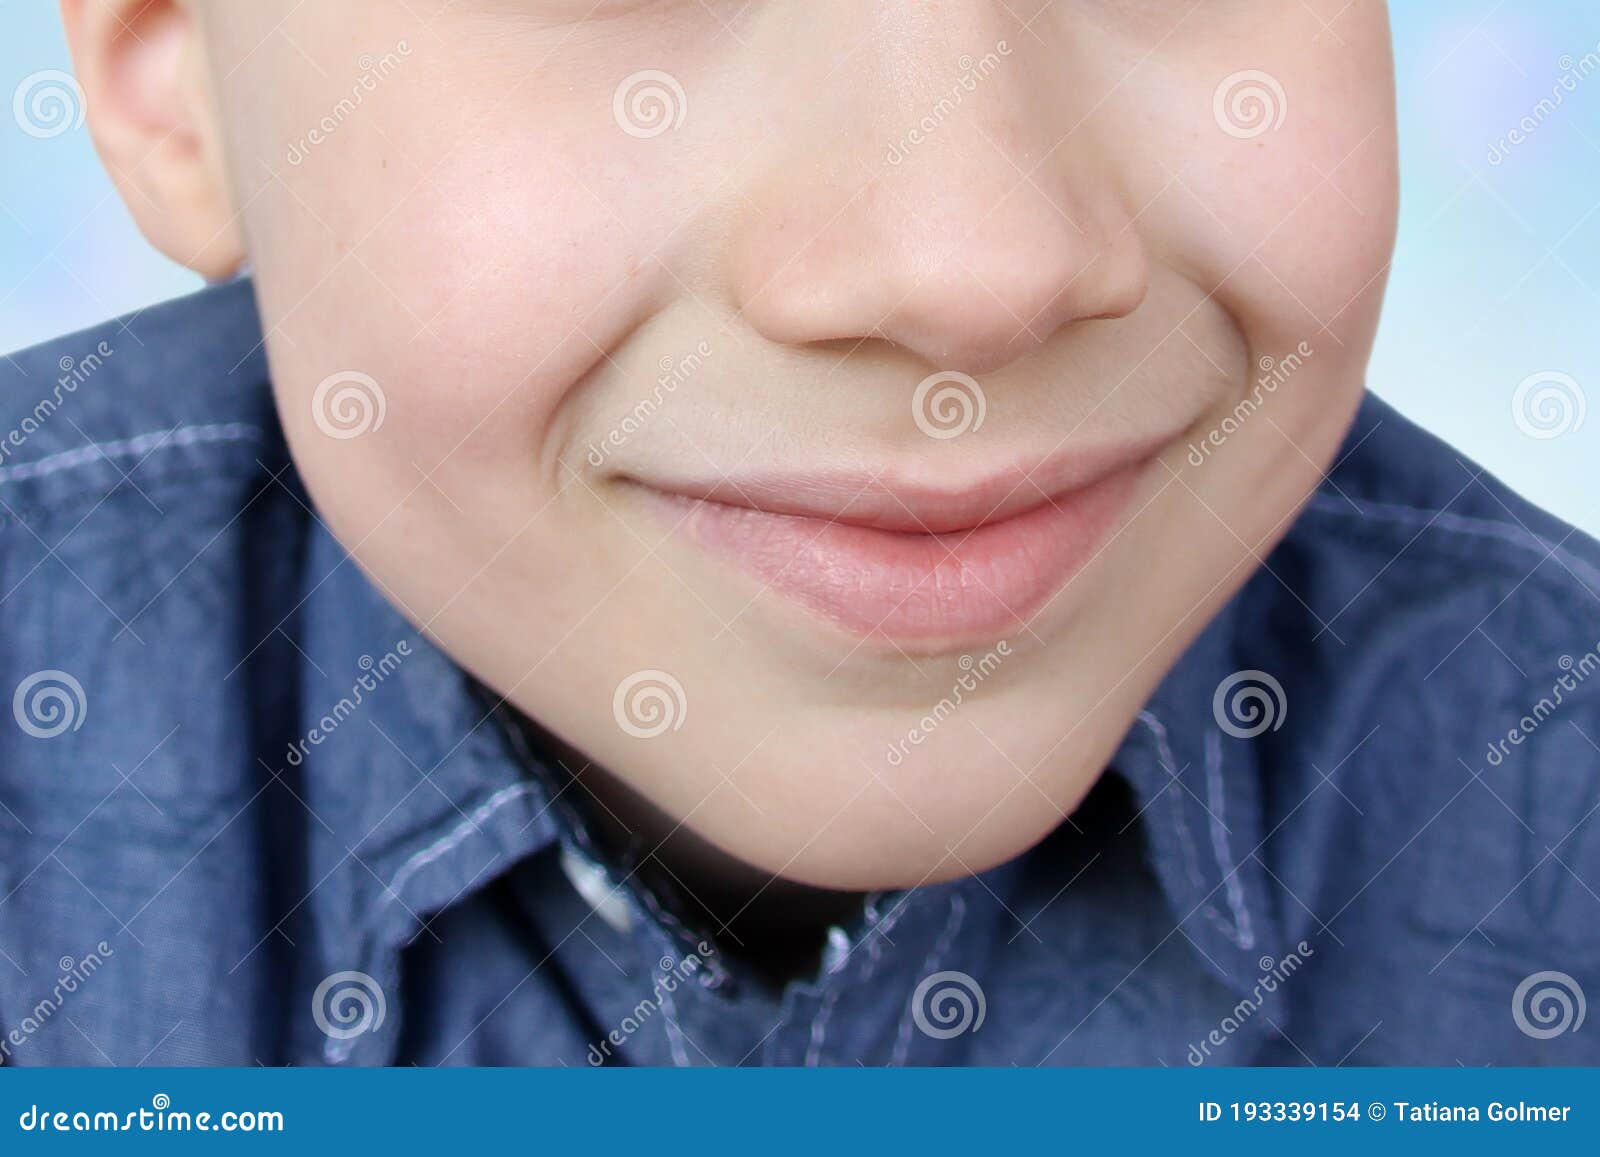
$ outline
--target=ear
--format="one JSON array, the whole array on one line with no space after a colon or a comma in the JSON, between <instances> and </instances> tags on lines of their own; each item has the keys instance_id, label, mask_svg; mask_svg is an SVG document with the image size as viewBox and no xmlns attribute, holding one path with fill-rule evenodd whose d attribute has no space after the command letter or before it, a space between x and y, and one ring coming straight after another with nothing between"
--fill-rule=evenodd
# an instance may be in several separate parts
<instances>
[{"instance_id":1,"label":"ear","mask_svg":"<svg viewBox=\"0 0 1600 1157\"><path fill-rule=\"evenodd\" d=\"M85 93L89 128L102 161L145 237L167 256L213 280L231 276L245 260L244 243L227 180L215 102L206 64L200 19L191 0L62 0L63 16L79 82Z\"/></svg>"}]
</instances>

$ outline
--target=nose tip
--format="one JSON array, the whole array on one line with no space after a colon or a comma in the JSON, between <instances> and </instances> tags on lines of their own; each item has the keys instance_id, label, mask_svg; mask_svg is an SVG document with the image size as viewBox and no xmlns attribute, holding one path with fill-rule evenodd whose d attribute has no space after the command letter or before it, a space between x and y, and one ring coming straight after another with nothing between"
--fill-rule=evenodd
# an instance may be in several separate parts
<instances>
[{"instance_id":1,"label":"nose tip","mask_svg":"<svg viewBox=\"0 0 1600 1157\"><path fill-rule=\"evenodd\" d=\"M932 220L859 196L808 239L785 243L795 229L762 230L761 240L740 254L740 308L747 322L772 341L792 345L875 338L900 346L939 368L980 374L1023 358L1067 324L1083 320L1126 316L1142 303L1148 284L1147 258L1132 227L1107 228L1084 217L1082 226L1035 193L1030 200L1017 192L1008 204L949 204Z\"/></svg>"},{"instance_id":2,"label":"nose tip","mask_svg":"<svg viewBox=\"0 0 1600 1157\"><path fill-rule=\"evenodd\" d=\"M1135 242L1086 245L1076 234L1071 238L1044 236L1020 239L1004 246L971 249L947 260L904 292L877 327L878 335L938 366L976 374L1000 368L1029 354L1073 322L1126 316L1137 308L1146 294L1148 277L1142 248Z\"/></svg>"}]
</instances>

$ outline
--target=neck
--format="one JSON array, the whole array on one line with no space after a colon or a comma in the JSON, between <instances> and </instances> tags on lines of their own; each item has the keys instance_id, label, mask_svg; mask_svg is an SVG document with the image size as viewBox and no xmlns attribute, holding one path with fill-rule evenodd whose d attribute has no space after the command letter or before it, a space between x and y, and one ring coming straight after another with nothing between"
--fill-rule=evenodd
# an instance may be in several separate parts
<instances>
[{"instance_id":1,"label":"neck","mask_svg":"<svg viewBox=\"0 0 1600 1157\"><path fill-rule=\"evenodd\" d=\"M611 861L637 873L640 884L674 898L674 914L691 927L706 928L723 953L742 960L775 984L815 969L829 927L848 920L861 908L862 894L812 887L760 870L712 845L682 822L671 817L622 780L547 732L530 724L543 750L551 755L574 784L568 794Z\"/></svg>"}]
</instances>

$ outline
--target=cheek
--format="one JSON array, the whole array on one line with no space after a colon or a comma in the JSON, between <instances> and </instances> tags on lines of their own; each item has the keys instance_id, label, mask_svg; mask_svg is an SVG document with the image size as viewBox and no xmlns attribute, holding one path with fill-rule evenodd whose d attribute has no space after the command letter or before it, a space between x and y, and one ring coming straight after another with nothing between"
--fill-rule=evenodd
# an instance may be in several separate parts
<instances>
[{"instance_id":1,"label":"cheek","mask_svg":"<svg viewBox=\"0 0 1600 1157\"><path fill-rule=\"evenodd\" d=\"M1380 116L1372 118L1361 133L1344 123L1315 127L1316 110L1304 110L1309 126L1291 135L1256 145L1234 142L1195 161L1185 177L1185 192L1160 218L1176 262L1187 269L1252 331L1289 346L1332 328L1341 340L1364 348L1376 321L1376 310L1393 245L1397 214L1397 170L1392 126Z\"/></svg>"},{"instance_id":2,"label":"cheek","mask_svg":"<svg viewBox=\"0 0 1600 1157\"><path fill-rule=\"evenodd\" d=\"M1346 120L1333 104L1307 110L1306 127L1241 172L1221 175L1240 194L1225 217L1239 243L1230 255L1238 264L1239 297L1250 312L1272 318L1272 331L1295 340L1331 336L1335 343L1346 343L1364 364L1376 324L1394 242L1398 209L1396 144L1389 111L1345 104L1352 115Z\"/></svg>"},{"instance_id":3,"label":"cheek","mask_svg":"<svg viewBox=\"0 0 1600 1157\"><path fill-rule=\"evenodd\" d=\"M318 387L329 375L355 370L371 378L383 395L384 423L363 449L382 452L385 478L393 486L426 471L447 486L451 475L514 462L551 478L555 464L544 461L553 427L567 402L664 289L665 268L650 257L663 243L650 223L672 217L640 204L648 182L629 179L628 165L545 135L472 148L448 157L419 180L407 165L382 158L352 170L352 153L338 158L342 174L365 173L374 190L368 199L350 196L348 183L322 188L310 180L257 212L256 283L271 328L270 349L286 425L307 435L325 413L316 401ZM323 452L315 438L299 438L313 456ZM582 185L567 175L585 173Z\"/></svg>"},{"instance_id":4,"label":"cheek","mask_svg":"<svg viewBox=\"0 0 1600 1157\"><path fill-rule=\"evenodd\" d=\"M587 190L572 184L498 180L499 189L485 196L491 173L467 171L443 175L431 192L383 227L373 239L372 277L396 301L382 316L395 337L395 379L408 405L403 424L415 441L448 445L417 448L425 469L440 464L457 444L469 455L539 452L554 421L593 369L604 366L604 351L614 348L662 290L662 268L648 258L656 246L651 236L621 229L613 212L645 217L610 193L604 206Z\"/></svg>"},{"instance_id":5,"label":"cheek","mask_svg":"<svg viewBox=\"0 0 1600 1157\"><path fill-rule=\"evenodd\" d=\"M1158 82L1125 97L1117 120L1139 127L1116 144L1123 169L1137 185L1130 198L1142 208L1141 229L1155 254L1212 292L1260 353L1280 354L1303 340L1351 347L1353 366L1369 347L1394 239L1398 206L1394 96L1386 20L1380 6L1357 0L1332 34L1317 36L1305 10L1292 7L1222 35L1209 32L1184 57L1165 64Z\"/></svg>"}]
</instances>

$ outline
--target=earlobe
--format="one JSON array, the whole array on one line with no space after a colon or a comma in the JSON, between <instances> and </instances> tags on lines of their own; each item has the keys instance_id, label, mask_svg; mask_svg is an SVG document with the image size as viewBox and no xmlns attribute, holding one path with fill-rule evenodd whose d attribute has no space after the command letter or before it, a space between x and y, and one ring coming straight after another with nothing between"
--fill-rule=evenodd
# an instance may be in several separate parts
<instances>
[{"instance_id":1,"label":"earlobe","mask_svg":"<svg viewBox=\"0 0 1600 1157\"><path fill-rule=\"evenodd\" d=\"M196 14L185 0L62 0L62 11L79 81L86 95L89 126L101 159L145 237L166 255L212 280L229 276L241 266L246 255L223 160L215 101L204 65L204 46Z\"/></svg>"}]
</instances>

